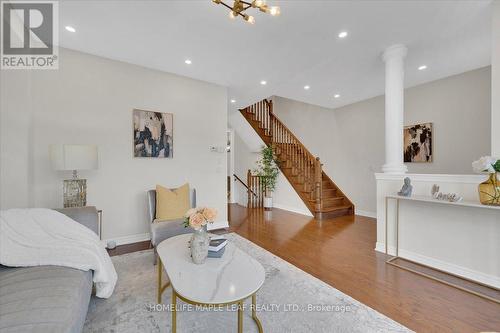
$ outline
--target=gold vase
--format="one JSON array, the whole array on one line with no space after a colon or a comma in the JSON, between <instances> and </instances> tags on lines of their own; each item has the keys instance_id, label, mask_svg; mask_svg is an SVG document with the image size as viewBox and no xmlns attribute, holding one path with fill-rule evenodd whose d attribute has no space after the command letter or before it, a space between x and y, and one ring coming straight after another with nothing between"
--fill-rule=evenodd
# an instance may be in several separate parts
<instances>
[{"instance_id":1,"label":"gold vase","mask_svg":"<svg viewBox=\"0 0 500 333\"><path fill-rule=\"evenodd\" d=\"M485 205L491 205L500 206L500 180L498 180L498 173L491 173L489 179L479 185L479 192L480 202Z\"/></svg>"}]
</instances>

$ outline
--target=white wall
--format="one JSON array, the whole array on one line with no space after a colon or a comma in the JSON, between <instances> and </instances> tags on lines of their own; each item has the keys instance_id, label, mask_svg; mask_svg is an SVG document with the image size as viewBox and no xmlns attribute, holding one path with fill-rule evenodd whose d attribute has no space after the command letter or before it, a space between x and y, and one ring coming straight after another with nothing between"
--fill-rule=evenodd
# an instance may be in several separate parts
<instances>
[{"instance_id":1,"label":"white wall","mask_svg":"<svg viewBox=\"0 0 500 333\"><path fill-rule=\"evenodd\" d=\"M500 127L500 0L495 0L492 6L493 10L492 17L492 55L491 59L492 63L492 98L491 135L491 139L492 151L491 155L500 158L500 131L498 130Z\"/></svg>"},{"instance_id":2,"label":"white wall","mask_svg":"<svg viewBox=\"0 0 500 333\"><path fill-rule=\"evenodd\" d=\"M146 213L146 191L158 184L175 187L187 182L198 190L198 204L211 206L219 209L218 226L227 225L226 193L226 153L209 152L209 145L225 147L227 124L227 93L224 87L73 51L60 49L60 70L50 71L1 71L1 182L0 203L2 209L14 207L60 207L62 203L62 179L71 177L69 173L52 171L48 155L48 145L54 143L91 143L99 146L99 170L81 172L81 176L88 179L88 204L103 210L103 238L116 238L146 234L149 229ZM174 113L174 159L134 158L132 140L132 112L134 108Z\"/></svg>"},{"instance_id":3,"label":"white wall","mask_svg":"<svg viewBox=\"0 0 500 333\"><path fill-rule=\"evenodd\" d=\"M355 204L357 213L375 217L376 207L376 183L373 175L384 163L384 95L336 109L327 109L275 96L274 112L285 123L313 154L319 156L324 164L324 169ZM421 122L434 122L434 162L429 164L407 163L410 173L443 173L468 174L472 172L471 165L472 161L490 152L490 126L491 92L490 66L411 88L405 90L405 124L409 125Z\"/></svg>"},{"instance_id":4,"label":"white wall","mask_svg":"<svg viewBox=\"0 0 500 333\"><path fill-rule=\"evenodd\" d=\"M405 96L405 124L415 124L429 121L434 123L433 133L434 137L434 162L429 164L419 163L407 163L409 173L431 173L468 174L472 173L471 163L482 156L489 155L491 143L490 119L491 113L491 66L441 80L408 89Z\"/></svg>"},{"instance_id":5,"label":"white wall","mask_svg":"<svg viewBox=\"0 0 500 333\"><path fill-rule=\"evenodd\" d=\"M240 137L244 142L248 148L252 152L259 152L264 144L263 140L257 135L254 130L248 122L238 110L232 110L228 118L229 122L229 126L233 131L237 132Z\"/></svg>"},{"instance_id":6,"label":"white wall","mask_svg":"<svg viewBox=\"0 0 500 333\"><path fill-rule=\"evenodd\" d=\"M33 114L31 106L31 99L26 97L31 94L31 78L28 71L13 71L0 70L0 207L28 207L34 205L34 195L31 189L33 181L33 166L32 162L33 148ZM15 79L11 74L15 74Z\"/></svg>"},{"instance_id":7,"label":"white wall","mask_svg":"<svg viewBox=\"0 0 500 333\"><path fill-rule=\"evenodd\" d=\"M251 171L255 166L256 161L259 159L259 155L257 152L253 152L241 138L238 132L234 131L233 149L235 162L234 165L234 173L247 185L247 172L250 168ZM243 206L247 206L248 200L247 193L247 189L239 182L234 180L233 176L232 182L234 191L233 196L235 202Z\"/></svg>"}]
</instances>

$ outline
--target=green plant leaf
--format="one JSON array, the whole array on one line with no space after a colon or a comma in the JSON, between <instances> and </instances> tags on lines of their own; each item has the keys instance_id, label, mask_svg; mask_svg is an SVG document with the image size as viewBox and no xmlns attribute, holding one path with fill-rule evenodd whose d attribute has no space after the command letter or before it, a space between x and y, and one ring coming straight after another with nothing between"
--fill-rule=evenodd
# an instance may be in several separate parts
<instances>
[{"instance_id":1,"label":"green plant leaf","mask_svg":"<svg viewBox=\"0 0 500 333\"><path fill-rule=\"evenodd\" d=\"M495 171L500 172L500 158L499 161L498 159L494 165L493 163L493 169L494 167Z\"/></svg>"},{"instance_id":2,"label":"green plant leaf","mask_svg":"<svg viewBox=\"0 0 500 333\"><path fill-rule=\"evenodd\" d=\"M257 176L261 177L261 182L266 192L272 192L276 188L276 184L279 173L279 162L275 154L274 146L267 146L262 148L261 153L261 157L259 161L257 161L257 166L254 171Z\"/></svg>"}]
</instances>

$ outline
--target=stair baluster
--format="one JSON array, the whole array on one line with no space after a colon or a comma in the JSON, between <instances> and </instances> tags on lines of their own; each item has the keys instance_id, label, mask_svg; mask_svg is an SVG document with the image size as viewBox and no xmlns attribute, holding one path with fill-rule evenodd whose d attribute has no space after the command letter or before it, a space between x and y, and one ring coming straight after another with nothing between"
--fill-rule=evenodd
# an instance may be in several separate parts
<instances>
[{"instance_id":1,"label":"stair baluster","mask_svg":"<svg viewBox=\"0 0 500 333\"><path fill-rule=\"evenodd\" d=\"M315 173L315 201L316 209L317 211L321 211L322 207L322 202L321 198L322 194L322 165L319 157L316 158Z\"/></svg>"}]
</instances>

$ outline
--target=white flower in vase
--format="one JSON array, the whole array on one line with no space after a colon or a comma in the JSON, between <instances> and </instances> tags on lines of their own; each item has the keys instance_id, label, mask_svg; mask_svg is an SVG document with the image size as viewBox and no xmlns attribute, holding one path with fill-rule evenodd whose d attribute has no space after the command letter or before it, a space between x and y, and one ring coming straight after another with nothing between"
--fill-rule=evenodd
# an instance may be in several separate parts
<instances>
[{"instance_id":1,"label":"white flower in vase","mask_svg":"<svg viewBox=\"0 0 500 333\"><path fill-rule=\"evenodd\" d=\"M473 162L472 165L474 172L479 173L483 173L485 172L490 173L494 173L496 172L495 167L498 161L498 159L490 156L486 156L482 157L478 160Z\"/></svg>"}]
</instances>

